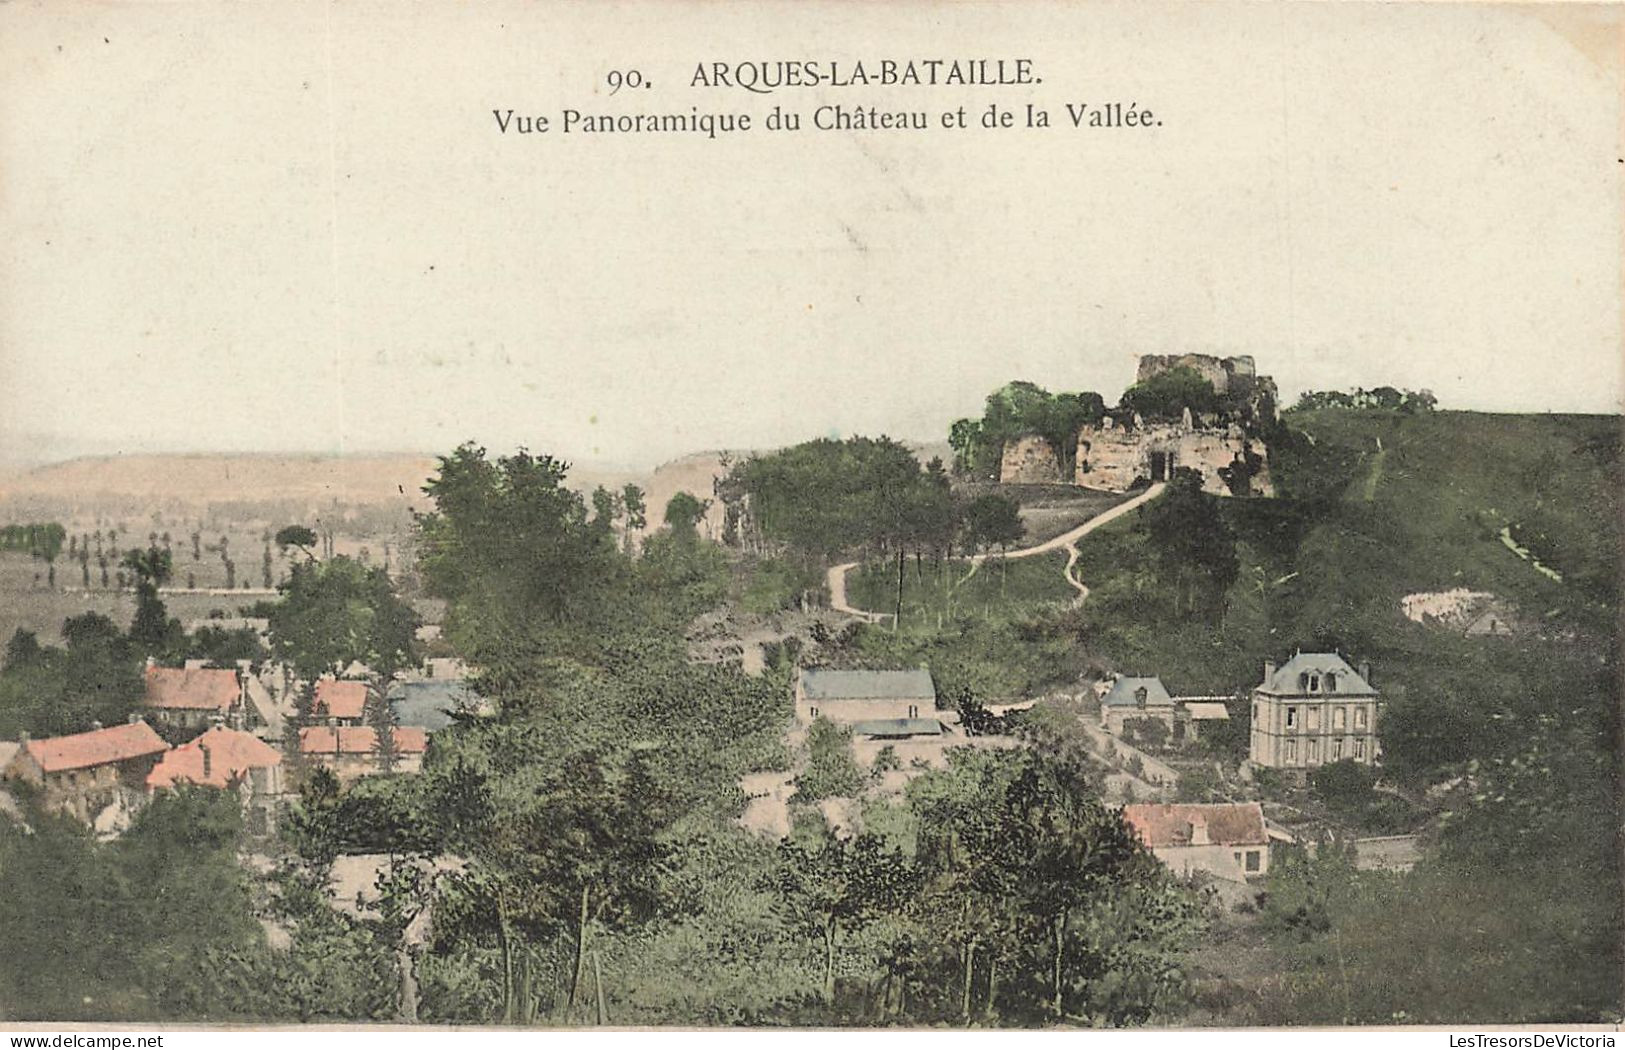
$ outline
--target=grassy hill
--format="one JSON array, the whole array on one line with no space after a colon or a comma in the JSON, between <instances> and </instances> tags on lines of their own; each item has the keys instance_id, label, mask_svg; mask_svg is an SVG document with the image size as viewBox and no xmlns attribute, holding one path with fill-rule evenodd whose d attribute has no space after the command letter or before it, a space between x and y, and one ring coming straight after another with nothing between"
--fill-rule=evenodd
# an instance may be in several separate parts
<instances>
[{"instance_id":1,"label":"grassy hill","mask_svg":"<svg viewBox=\"0 0 1625 1050\"><path fill-rule=\"evenodd\" d=\"M1620 903L1617 865L1619 418L1324 409L1289 413L1270 459L1281 499L1219 501L1218 512L1234 537L1239 571L1234 583L1197 612L1180 611L1168 595L1166 560L1143 525L1155 503L1091 536L1082 546L1078 575L1094 589L1072 627L1090 656L1119 669L1162 676L1173 691L1236 693L1259 681L1262 660L1289 656L1295 648L1336 648L1368 662L1385 703L1379 723L1385 779L1417 790L1429 783L1430 841L1423 865L1405 878L1320 870L1270 883L1272 894L1302 893L1309 913L1273 906L1263 925L1216 933L1214 956L1198 964L1199 1010L1230 1024L1566 1020L1618 1016ZM1490 592L1515 605L1526 629L1514 638L1477 637L1404 617L1405 595L1456 588ZM1248 945L1262 952L1262 968L1232 965ZM1239 740L1246 741L1248 704L1231 705Z\"/></svg>"},{"instance_id":2,"label":"grassy hill","mask_svg":"<svg viewBox=\"0 0 1625 1050\"><path fill-rule=\"evenodd\" d=\"M1157 558L1139 524L1144 510L1096 534L1082 545L1078 575L1094 588L1082 628L1091 650L1126 668L1161 675L1177 689L1224 692L1256 682L1265 658L1287 656L1294 648L1337 647L1371 661L1375 674L1396 689L1446 664L1496 662L1541 640L1507 641L1468 639L1405 619L1400 602L1409 593L1460 588L1490 592L1509 600L1547 635L1573 635L1576 641L1611 646L1618 543L1618 420L1610 417L1514 416L1443 412L1423 415L1329 409L1287 415L1287 434L1273 449L1271 464L1281 499L1221 501L1221 513L1237 541L1240 574L1213 615L1176 617L1161 597ZM1565 579L1556 582L1516 555L1500 538L1507 527Z\"/></svg>"}]
</instances>

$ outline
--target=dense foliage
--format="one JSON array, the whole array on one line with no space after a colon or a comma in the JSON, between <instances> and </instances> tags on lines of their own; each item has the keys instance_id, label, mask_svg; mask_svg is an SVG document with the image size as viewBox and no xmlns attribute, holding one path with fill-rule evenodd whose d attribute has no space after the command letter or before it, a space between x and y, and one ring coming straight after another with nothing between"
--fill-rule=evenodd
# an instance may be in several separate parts
<instances>
[{"instance_id":1,"label":"dense foliage","mask_svg":"<svg viewBox=\"0 0 1625 1050\"><path fill-rule=\"evenodd\" d=\"M961 476L997 481L1004 446L1008 441L1030 434L1044 438L1055 451L1059 477L1072 477L1078 431L1085 425L1099 422L1105 413L1104 400L1095 392L1053 394L1031 382L1013 381L988 396L981 419L960 419L951 426L949 439L955 454L955 472Z\"/></svg>"}]
</instances>

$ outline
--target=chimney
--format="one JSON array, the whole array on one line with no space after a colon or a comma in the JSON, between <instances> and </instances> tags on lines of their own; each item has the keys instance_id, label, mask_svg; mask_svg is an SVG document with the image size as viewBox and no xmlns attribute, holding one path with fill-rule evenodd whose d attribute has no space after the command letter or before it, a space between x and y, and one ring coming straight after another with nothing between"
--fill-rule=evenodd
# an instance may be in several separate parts
<instances>
[{"instance_id":1,"label":"chimney","mask_svg":"<svg viewBox=\"0 0 1625 1050\"><path fill-rule=\"evenodd\" d=\"M144 719L140 712L136 711L132 711L128 716L128 724L136 724L144 722Z\"/></svg>"},{"instance_id":2,"label":"chimney","mask_svg":"<svg viewBox=\"0 0 1625 1050\"><path fill-rule=\"evenodd\" d=\"M31 737L29 732L25 731L21 731L17 735L18 744L23 747L26 747L30 741Z\"/></svg>"},{"instance_id":3,"label":"chimney","mask_svg":"<svg viewBox=\"0 0 1625 1050\"><path fill-rule=\"evenodd\" d=\"M1189 840L1191 846L1204 846L1210 844L1206 818L1200 815L1192 817L1189 826Z\"/></svg>"},{"instance_id":4,"label":"chimney","mask_svg":"<svg viewBox=\"0 0 1625 1050\"><path fill-rule=\"evenodd\" d=\"M103 723L99 720L93 720L91 723L91 731L97 731L102 730L104 727Z\"/></svg>"},{"instance_id":5,"label":"chimney","mask_svg":"<svg viewBox=\"0 0 1625 1050\"><path fill-rule=\"evenodd\" d=\"M1368 660L1361 660L1358 665L1358 671L1362 679L1369 685L1370 683L1370 665Z\"/></svg>"},{"instance_id":6,"label":"chimney","mask_svg":"<svg viewBox=\"0 0 1625 1050\"><path fill-rule=\"evenodd\" d=\"M145 668L150 671L156 667L156 659L151 655L147 655L145 662Z\"/></svg>"},{"instance_id":7,"label":"chimney","mask_svg":"<svg viewBox=\"0 0 1625 1050\"><path fill-rule=\"evenodd\" d=\"M1270 660L1265 660L1263 667L1263 681L1266 687L1273 677L1277 669L1276 661Z\"/></svg>"}]
</instances>

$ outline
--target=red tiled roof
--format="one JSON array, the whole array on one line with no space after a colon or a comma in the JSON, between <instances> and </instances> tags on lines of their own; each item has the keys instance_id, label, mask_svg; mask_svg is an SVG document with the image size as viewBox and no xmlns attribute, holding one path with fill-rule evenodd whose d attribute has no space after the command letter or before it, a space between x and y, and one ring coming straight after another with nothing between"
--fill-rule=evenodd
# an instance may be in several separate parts
<instances>
[{"instance_id":1,"label":"red tiled roof","mask_svg":"<svg viewBox=\"0 0 1625 1050\"><path fill-rule=\"evenodd\" d=\"M152 788L171 787L181 782L223 788L251 769L274 766L281 762L281 755L276 749L246 732L215 726L191 741L168 752L147 777L147 785ZM205 748L208 752L208 771L205 775Z\"/></svg>"},{"instance_id":2,"label":"red tiled roof","mask_svg":"<svg viewBox=\"0 0 1625 1050\"><path fill-rule=\"evenodd\" d=\"M368 694L367 684L361 681L338 680L328 676L318 680L315 687L313 712L318 717L352 718L357 719L362 717Z\"/></svg>"},{"instance_id":3,"label":"red tiled roof","mask_svg":"<svg viewBox=\"0 0 1625 1050\"><path fill-rule=\"evenodd\" d=\"M1124 818L1148 848L1191 845L1191 825L1205 823L1209 843L1219 845L1262 845L1268 842L1260 803L1253 802L1217 804L1134 804L1123 807Z\"/></svg>"},{"instance_id":4,"label":"red tiled roof","mask_svg":"<svg viewBox=\"0 0 1625 1050\"><path fill-rule=\"evenodd\" d=\"M145 722L135 722L78 734L29 741L23 748L46 773L105 765L161 753L168 750L168 745Z\"/></svg>"},{"instance_id":5,"label":"red tiled roof","mask_svg":"<svg viewBox=\"0 0 1625 1050\"><path fill-rule=\"evenodd\" d=\"M313 726L300 729L300 751L307 754L371 754L376 750L377 738L375 729L367 726L339 727ZM427 750L428 735L425 730L413 727L396 727L391 731L396 749L399 753L421 753Z\"/></svg>"},{"instance_id":6,"label":"red tiled roof","mask_svg":"<svg viewBox=\"0 0 1625 1050\"><path fill-rule=\"evenodd\" d=\"M148 666L145 676L145 705L153 708L227 711L236 703L241 693L236 670L203 668L183 669Z\"/></svg>"}]
</instances>

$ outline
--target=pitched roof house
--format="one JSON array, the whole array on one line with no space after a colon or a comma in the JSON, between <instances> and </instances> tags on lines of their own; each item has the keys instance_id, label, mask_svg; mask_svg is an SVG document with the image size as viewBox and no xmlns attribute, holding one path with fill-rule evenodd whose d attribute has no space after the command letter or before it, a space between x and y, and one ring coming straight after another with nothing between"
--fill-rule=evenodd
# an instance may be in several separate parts
<instances>
[{"instance_id":1,"label":"pitched roof house","mask_svg":"<svg viewBox=\"0 0 1625 1050\"><path fill-rule=\"evenodd\" d=\"M860 734L893 737L940 734L942 729L933 679L926 668L899 670L840 670L810 669L799 672L795 687L795 709L798 720L805 725L821 717L838 724L853 726Z\"/></svg>"},{"instance_id":2,"label":"pitched roof house","mask_svg":"<svg viewBox=\"0 0 1625 1050\"><path fill-rule=\"evenodd\" d=\"M5 778L30 783L42 791L42 804L49 810L67 812L88 823L103 810L120 801L129 793L144 794L144 779L168 746L150 726L139 721L65 736L35 740L23 740L2 773Z\"/></svg>"},{"instance_id":3,"label":"pitched roof house","mask_svg":"<svg viewBox=\"0 0 1625 1050\"><path fill-rule=\"evenodd\" d=\"M1134 804L1123 807L1123 817L1144 844L1175 873L1187 876L1200 871L1237 882L1264 875L1268 869L1269 840L1259 802L1207 804Z\"/></svg>"},{"instance_id":4,"label":"pitched roof house","mask_svg":"<svg viewBox=\"0 0 1625 1050\"><path fill-rule=\"evenodd\" d=\"M311 726L300 729L299 742L300 752L307 760L330 769L342 780L384 772L383 756L378 753L378 733L371 726ZM420 727L392 727L390 740L394 743L395 758L393 772L413 773L419 770L428 745L428 733Z\"/></svg>"},{"instance_id":5,"label":"pitched roof house","mask_svg":"<svg viewBox=\"0 0 1625 1050\"><path fill-rule=\"evenodd\" d=\"M274 788L269 773L281 764L282 756L278 750L246 732L217 726L188 742L168 751L146 777L147 787L155 789L176 787L185 784L223 788L244 784L255 790L270 791Z\"/></svg>"},{"instance_id":6,"label":"pitched roof house","mask_svg":"<svg viewBox=\"0 0 1625 1050\"><path fill-rule=\"evenodd\" d=\"M358 725L362 721L368 696L368 684L363 681L336 679L330 676L319 679L315 686L312 716L321 719L336 719L343 725Z\"/></svg>"},{"instance_id":7,"label":"pitched roof house","mask_svg":"<svg viewBox=\"0 0 1625 1050\"><path fill-rule=\"evenodd\" d=\"M165 727L177 729L201 728L242 708L242 685L236 670L200 667L174 668L161 667L149 661L145 669L144 684L145 688L144 705L156 722Z\"/></svg>"},{"instance_id":8,"label":"pitched roof house","mask_svg":"<svg viewBox=\"0 0 1625 1050\"><path fill-rule=\"evenodd\" d=\"M1309 653L1299 652L1280 666L1266 661L1262 683L1253 690L1249 758L1254 765L1291 771L1295 778L1306 776L1307 769L1347 759L1364 764L1376 763L1378 747L1377 723L1380 713L1380 696L1369 682L1369 667L1362 661L1358 671L1336 652Z\"/></svg>"}]
</instances>

